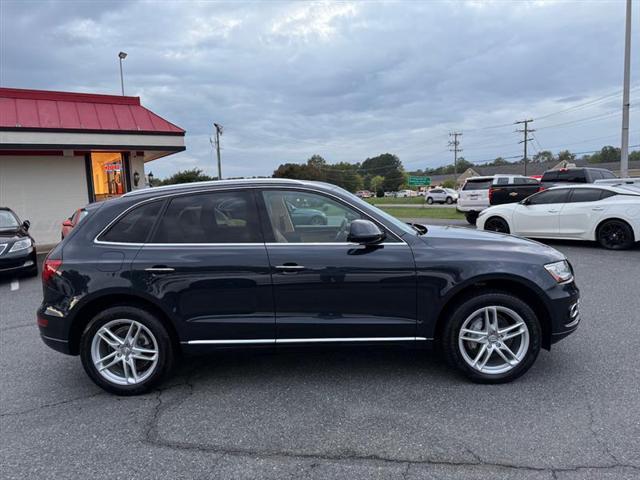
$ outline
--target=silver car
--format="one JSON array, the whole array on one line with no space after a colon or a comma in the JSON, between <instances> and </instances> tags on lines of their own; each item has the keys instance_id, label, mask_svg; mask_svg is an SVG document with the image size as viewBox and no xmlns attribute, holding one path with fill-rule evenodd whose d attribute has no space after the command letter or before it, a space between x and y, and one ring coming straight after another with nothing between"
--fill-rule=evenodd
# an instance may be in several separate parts
<instances>
[{"instance_id":1,"label":"silver car","mask_svg":"<svg viewBox=\"0 0 640 480\"><path fill-rule=\"evenodd\" d=\"M437 203L441 203L452 204L458 201L458 194L455 190L448 188L435 188L426 193L425 199L426 203L430 204Z\"/></svg>"}]
</instances>

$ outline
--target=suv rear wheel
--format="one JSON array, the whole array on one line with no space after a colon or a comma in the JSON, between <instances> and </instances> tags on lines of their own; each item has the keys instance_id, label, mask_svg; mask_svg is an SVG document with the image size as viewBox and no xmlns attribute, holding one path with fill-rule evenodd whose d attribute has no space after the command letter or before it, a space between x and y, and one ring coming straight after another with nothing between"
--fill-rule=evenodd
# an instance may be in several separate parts
<instances>
[{"instance_id":1,"label":"suv rear wheel","mask_svg":"<svg viewBox=\"0 0 640 480\"><path fill-rule=\"evenodd\" d=\"M465 213L465 217L468 223L472 225L475 225L478 217L478 212L472 211Z\"/></svg>"},{"instance_id":2,"label":"suv rear wheel","mask_svg":"<svg viewBox=\"0 0 640 480\"><path fill-rule=\"evenodd\" d=\"M534 312L525 302L507 293L497 292L490 292L468 298L456 306L445 326L441 340L443 350L449 364L457 368L473 381L480 383L504 383L514 380L526 372L534 363L541 347L541 329L540 324Z\"/></svg>"},{"instance_id":3,"label":"suv rear wheel","mask_svg":"<svg viewBox=\"0 0 640 480\"><path fill-rule=\"evenodd\" d=\"M174 362L174 354L171 341L165 327L155 316L140 308L125 306L114 306L99 313L90 321L81 338L80 354L84 369L92 380L103 389L119 395L134 395L146 392L161 382L170 371Z\"/></svg>"}]
</instances>

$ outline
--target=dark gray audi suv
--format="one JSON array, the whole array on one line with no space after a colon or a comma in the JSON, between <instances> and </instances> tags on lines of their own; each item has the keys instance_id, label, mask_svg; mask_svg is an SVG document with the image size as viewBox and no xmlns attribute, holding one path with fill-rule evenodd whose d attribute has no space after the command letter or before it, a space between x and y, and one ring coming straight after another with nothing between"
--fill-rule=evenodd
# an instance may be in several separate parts
<instances>
[{"instance_id":1,"label":"dark gray audi suv","mask_svg":"<svg viewBox=\"0 0 640 480\"><path fill-rule=\"evenodd\" d=\"M116 394L128 395L146 392L167 376L179 354L204 353L219 347L279 347L319 344L405 344L421 347L440 346L449 363L476 382L495 383L511 381L530 369L540 351L574 331L579 324L578 297L572 269L564 255L543 244L514 236L466 229L404 223L337 187L317 182L270 179L196 183L139 190L109 201L88 205L86 217L47 257L42 272L44 299L36 315L43 342L62 353L80 355L85 371L97 385ZM291 212L310 208L323 213L323 222L295 222Z\"/></svg>"}]
</instances>

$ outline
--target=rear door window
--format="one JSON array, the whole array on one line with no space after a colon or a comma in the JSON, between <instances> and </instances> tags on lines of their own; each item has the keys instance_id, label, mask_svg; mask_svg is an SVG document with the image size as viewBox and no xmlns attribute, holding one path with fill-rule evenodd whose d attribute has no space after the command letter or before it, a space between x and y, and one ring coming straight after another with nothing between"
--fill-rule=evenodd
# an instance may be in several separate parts
<instances>
[{"instance_id":1,"label":"rear door window","mask_svg":"<svg viewBox=\"0 0 640 480\"><path fill-rule=\"evenodd\" d=\"M597 189L585 188L576 188L571 190L572 192L569 201L571 203L586 202L590 202L597 201L601 199L601 190Z\"/></svg>"},{"instance_id":2,"label":"rear door window","mask_svg":"<svg viewBox=\"0 0 640 480\"><path fill-rule=\"evenodd\" d=\"M163 203L162 201L156 201L144 204L131 210L114 223L105 234L103 234L99 240L108 242L129 243L144 243L154 225Z\"/></svg>"},{"instance_id":3,"label":"rear door window","mask_svg":"<svg viewBox=\"0 0 640 480\"><path fill-rule=\"evenodd\" d=\"M262 239L255 202L251 193L244 191L231 191L200 194L176 197L171 200L153 236L151 243L160 244L167 244L254 243L261 243Z\"/></svg>"},{"instance_id":4,"label":"rear door window","mask_svg":"<svg viewBox=\"0 0 640 480\"><path fill-rule=\"evenodd\" d=\"M558 182L577 183L587 183L586 174L584 170L562 170L558 172L557 180L554 180Z\"/></svg>"}]
</instances>

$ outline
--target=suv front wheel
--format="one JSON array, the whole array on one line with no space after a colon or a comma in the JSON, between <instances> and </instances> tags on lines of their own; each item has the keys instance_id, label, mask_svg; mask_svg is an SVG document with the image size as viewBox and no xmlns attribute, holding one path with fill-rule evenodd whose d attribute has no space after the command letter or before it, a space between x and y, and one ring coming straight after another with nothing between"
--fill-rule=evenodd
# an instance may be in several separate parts
<instances>
[{"instance_id":1,"label":"suv front wheel","mask_svg":"<svg viewBox=\"0 0 640 480\"><path fill-rule=\"evenodd\" d=\"M541 331L540 324L533 310L524 302L518 298L507 293L497 292L488 292L466 299L455 307L445 327L441 338L443 350L449 364L457 368L473 381L480 383L504 383L514 380L526 372L535 362L541 346Z\"/></svg>"},{"instance_id":2,"label":"suv front wheel","mask_svg":"<svg viewBox=\"0 0 640 480\"><path fill-rule=\"evenodd\" d=\"M173 367L174 355L171 340L162 322L145 310L136 307L122 306L114 306L99 313L90 321L81 338L80 355L85 371L96 384L107 391L120 395L137 395L148 391L161 382Z\"/></svg>"}]
</instances>

